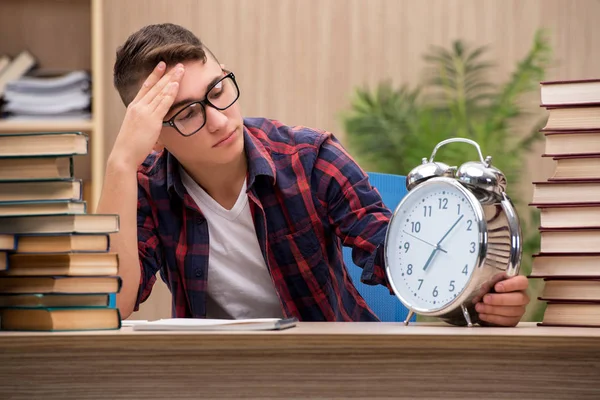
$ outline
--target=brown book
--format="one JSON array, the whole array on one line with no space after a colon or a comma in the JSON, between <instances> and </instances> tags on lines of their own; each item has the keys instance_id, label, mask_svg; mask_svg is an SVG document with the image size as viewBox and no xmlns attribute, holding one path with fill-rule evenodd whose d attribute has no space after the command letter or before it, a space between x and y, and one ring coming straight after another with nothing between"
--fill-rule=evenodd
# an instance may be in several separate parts
<instances>
[{"instance_id":1,"label":"brown book","mask_svg":"<svg viewBox=\"0 0 600 400\"><path fill-rule=\"evenodd\" d=\"M0 76L5 69L11 62L11 60L9 56L7 55L0 55Z\"/></svg>"},{"instance_id":2,"label":"brown book","mask_svg":"<svg viewBox=\"0 0 600 400\"><path fill-rule=\"evenodd\" d=\"M540 210L540 227L544 229L549 228L592 228L600 226L600 203L576 203L572 204L566 203L560 204L548 204L538 206Z\"/></svg>"},{"instance_id":3,"label":"brown book","mask_svg":"<svg viewBox=\"0 0 600 400\"><path fill-rule=\"evenodd\" d=\"M587 79L583 80L568 80L544 81L540 83L541 105L545 107L571 105L596 104L600 104L600 79Z\"/></svg>"},{"instance_id":4,"label":"brown book","mask_svg":"<svg viewBox=\"0 0 600 400\"><path fill-rule=\"evenodd\" d=\"M8 252L4 251L0 251L0 273L6 271L8 268Z\"/></svg>"},{"instance_id":5,"label":"brown book","mask_svg":"<svg viewBox=\"0 0 600 400\"><path fill-rule=\"evenodd\" d=\"M0 250L15 250L16 248L16 239L14 235L6 234L2 234L4 235L0 235Z\"/></svg>"},{"instance_id":6,"label":"brown book","mask_svg":"<svg viewBox=\"0 0 600 400\"><path fill-rule=\"evenodd\" d=\"M0 158L0 180L30 180L70 178L73 176L73 159L70 157L24 157L20 158Z\"/></svg>"},{"instance_id":7,"label":"brown book","mask_svg":"<svg viewBox=\"0 0 600 400\"><path fill-rule=\"evenodd\" d=\"M534 254L532 260L532 270L529 276L531 278L586 277L593 278L600 278L600 253L596 252L590 253L556 253L548 254L542 253Z\"/></svg>"},{"instance_id":8,"label":"brown book","mask_svg":"<svg viewBox=\"0 0 600 400\"><path fill-rule=\"evenodd\" d=\"M576 181L553 181L533 182L534 189L533 193L532 204L536 204L575 203L588 203L595 202L600 203L600 180L580 180Z\"/></svg>"},{"instance_id":9,"label":"brown book","mask_svg":"<svg viewBox=\"0 0 600 400\"><path fill-rule=\"evenodd\" d=\"M546 124L542 130L600 130L600 106L593 106L591 107L584 106L580 107L553 108L548 109L548 118Z\"/></svg>"},{"instance_id":10,"label":"brown book","mask_svg":"<svg viewBox=\"0 0 600 400\"><path fill-rule=\"evenodd\" d=\"M37 308L60 307L108 307L110 300L109 294L22 294L0 294L0 308L17 307Z\"/></svg>"},{"instance_id":11,"label":"brown book","mask_svg":"<svg viewBox=\"0 0 600 400\"><path fill-rule=\"evenodd\" d=\"M57 331L80 330L95 330L118 329L121 327L121 319L118 308L50 308L42 309L20 308L12 308L2 310L1 319L1 330L38 331Z\"/></svg>"},{"instance_id":12,"label":"brown book","mask_svg":"<svg viewBox=\"0 0 600 400\"><path fill-rule=\"evenodd\" d=\"M106 214L80 214L78 215L49 215L0 217L0 234L44 234L97 233L116 233L119 229L119 219L118 215Z\"/></svg>"},{"instance_id":13,"label":"brown book","mask_svg":"<svg viewBox=\"0 0 600 400\"><path fill-rule=\"evenodd\" d=\"M87 209L85 201L34 201L32 202L0 202L0 217L5 216L20 216L43 215L74 214L85 214Z\"/></svg>"},{"instance_id":14,"label":"brown book","mask_svg":"<svg viewBox=\"0 0 600 400\"><path fill-rule=\"evenodd\" d=\"M0 76L0 96L4 92L4 88L8 82L19 79L34 67L37 65L37 61L33 55L27 50L23 50L4 67Z\"/></svg>"},{"instance_id":15,"label":"brown book","mask_svg":"<svg viewBox=\"0 0 600 400\"><path fill-rule=\"evenodd\" d=\"M33 235L19 236L15 239L17 243L16 248L17 253L64 253L71 252L75 253L82 252L108 252L110 244L110 237L106 234L67 234L65 235Z\"/></svg>"},{"instance_id":16,"label":"brown book","mask_svg":"<svg viewBox=\"0 0 600 400\"><path fill-rule=\"evenodd\" d=\"M600 180L600 154L591 154L587 155L575 155L553 157L553 159L556 163L554 175L549 180L557 181L572 180L586 180L595 179Z\"/></svg>"},{"instance_id":17,"label":"brown book","mask_svg":"<svg viewBox=\"0 0 600 400\"><path fill-rule=\"evenodd\" d=\"M596 301L600 302L600 279L586 278L587 279L568 278L563 279L544 279L544 288L539 299L543 301Z\"/></svg>"},{"instance_id":18,"label":"brown book","mask_svg":"<svg viewBox=\"0 0 600 400\"><path fill-rule=\"evenodd\" d=\"M540 211L540 228L587 228L600 226L600 203L570 203L540 204L530 203L529 206L536 206Z\"/></svg>"},{"instance_id":19,"label":"brown book","mask_svg":"<svg viewBox=\"0 0 600 400\"><path fill-rule=\"evenodd\" d=\"M78 179L69 179L67 180L44 180L20 182L0 182L0 202L31 201L54 200L82 200L82 182Z\"/></svg>"},{"instance_id":20,"label":"brown book","mask_svg":"<svg viewBox=\"0 0 600 400\"><path fill-rule=\"evenodd\" d=\"M63 254L31 253L27 254L15 253L9 255L7 270L2 271L2 275L19 276L85 276L118 275L118 258L116 253L69 253Z\"/></svg>"},{"instance_id":21,"label":"brown book","mask_svg":"<svg viewBox=\"0 0 600 400\"><path fill-rule=\"evenodd\" d=\"M121 280L119 276L101 276L97 277L89 276L74 277L54 276L23 277L9 276L0 276L0 293L39 294L57 293L66 294L70 293L75 294L82 294L93 293L97 294L106 293L118 293L121 287Z\"/></svg>"},{"instance_id":22,"label":"brown book","mask_svg":"<svg viewBox=\"0 0 600 400\"><path fill-rule=\"evenodd\" d=\"M553 253L586 253L593 252L600 249L600 227L580 228L540 228L540 252L548 254Z\"/></svg>"},{"instance_id":23,"label":"brown book","mask_svg":"<svg viewBox=\"0 0 600 400\"><path fill-rule=\"evenodd\" d=\"M542 321L539 326L557 326L580 327L600 327L600 302L564 302L548 302Z\"/></svg>"},{"instance_id":24,"label":"brown book","mask_svg":"<svg viewBox=\"0 0 600 400\"><path fill-rule=\"evenodd\" d=\"M88 153L88 136L80 132L37 132L35 133L26 133L0 134L0 157L17 157L40 156L60 156L83 155Z\"/></svg>"},{"instance_id":25,"label":"brown book","mask_svg":"<svg viewBox=\"0 0 600 400\"><path fill-rule=\"evenodd\" d=\"M551 157L557 156L578 155L600 154L600 130L594 131L543 131L545 138L545 148L544 155Z\"/></svg>"}]
</instances>

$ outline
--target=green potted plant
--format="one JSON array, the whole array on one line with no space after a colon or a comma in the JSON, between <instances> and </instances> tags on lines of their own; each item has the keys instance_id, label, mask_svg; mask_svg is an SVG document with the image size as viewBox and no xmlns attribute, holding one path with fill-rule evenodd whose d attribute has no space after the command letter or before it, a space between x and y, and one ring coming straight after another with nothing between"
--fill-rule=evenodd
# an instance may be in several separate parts
<instances>
[{"instance_id":1,"label":"green potted plant","mask_svg":"<svg viewBox=\"0 0 600 400\"><path fill-rule=\"evenodd\" d=\"M473 139L479 144L484 155L492 155L492 163L506 174L508 182L507 192L515 203L521 217L524 240L522 274L528 275L531 270L531 255L539 249L538 218L537 211L527 206L528 200L518 192L520 179L533 144L543 137L539 131L546 118L539 116L539 95L524 104L523 99L539 91L539 82L545 79L546 70L551 61L551 50L546 35L540 30L535 34L531 48L519 63L506 83L497 82L492 74L493 64L484 59L486 47L469 48L462 40L454 41L450 49L435 47L425 55L426 66L422 83L411 88L407 85L396 88L390 81L382 82L374 89L357 88L351 101L350 109L343 113L342 120L349 149L366 170L404 175L420 163L422 157L428 157L437 143L449 137L463 137ZM472 146L454 145L441 148L436 158L450 165L459 165L466 161L478 159ZM541 283L531 280L530 285L531 304L525 319L538 321L543 314L543 304L535 301Z\"/></svg>"}]
</instances>

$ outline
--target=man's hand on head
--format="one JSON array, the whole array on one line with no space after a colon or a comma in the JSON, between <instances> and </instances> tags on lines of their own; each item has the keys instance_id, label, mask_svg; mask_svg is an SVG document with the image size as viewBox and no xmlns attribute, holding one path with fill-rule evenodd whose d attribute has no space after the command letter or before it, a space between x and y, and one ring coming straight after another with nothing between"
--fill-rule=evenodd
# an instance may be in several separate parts
<instances>
[{"instance_id":1,"label":"man's hand on head","mask_svg":"<svg viewBox=\"0 0 600 400\"><path fill-rule=\"evenodd\" d=\"M168 111L172 105L179 89L179 84L184 74L184 68L182 64L178 64L165 74L167 67L165 63L161 61L155 68L142 85L133 101L129 104L112 152L110 157L111 161L127 165L128 167L135 168L141 164L156 144L162 128L162 123Z\"/></svg>"}]
</instances>

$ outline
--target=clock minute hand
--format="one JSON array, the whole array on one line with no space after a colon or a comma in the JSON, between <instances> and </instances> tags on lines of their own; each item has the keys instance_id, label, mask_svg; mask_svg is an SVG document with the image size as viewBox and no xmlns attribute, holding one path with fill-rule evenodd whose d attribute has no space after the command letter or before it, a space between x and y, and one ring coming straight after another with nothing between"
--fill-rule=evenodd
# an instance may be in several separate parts
<instances>
[{"instance_id":1,"label":"clock minute hand","mask_svg":"<svg viewBox=\"0 0 600 400\"><path fill-rule=\"evenodd\" d=\"M450 233L457 225L462 219L464 216L464 214L460 216L449 229L438 242L437 245L439 247L444 239L450 234Z\"/></svg>"},{"instance_id":2,"label":"clock minute hand","mask_svg":"<svg viewBox=\"0 0 600 400\"><path fill-rule=\"evenodd\" d=\"M447 251L439 247L439 245L436 245L414 235L408 232L404 231L402 232L426 244L430 246L435 248L435 250L439 250L445 253L447 253Z\"/></svg>"},{"instance_id":3,"label":"clock minute hand","mask_svg":"<svg viewBox=\"0 0 600 400\"><path fill-rule=\"evenodd\" d=\"M444 235L438 242L434 249L427 260L423 268L423 272L424 270L425 272L431 263L438 250L447 253L447 251L442 248L440 246L442 242L449 234L458 224L464 216L464 214L459 217Z\"/></svg>"}]
</instances>

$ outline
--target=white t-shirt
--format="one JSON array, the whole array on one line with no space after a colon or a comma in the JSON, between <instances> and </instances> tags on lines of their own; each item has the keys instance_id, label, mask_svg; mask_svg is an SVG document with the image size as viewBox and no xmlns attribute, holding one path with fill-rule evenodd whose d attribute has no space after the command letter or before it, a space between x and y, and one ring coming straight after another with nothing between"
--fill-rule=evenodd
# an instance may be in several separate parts
<instances>
[{"instance_id":1,"label":"white t-shirt","mask_svg":"<svg viewBox=\"0 0 600 400\"><path fill-rule=\"evenodd\" d=\"M259 245L249 206L246 183L245 181L235 204L231 210L227 210L218 203L187 174L184 169L180 169L183 184L206 218L209 232L209 264L207 286L207 318L221 318L232 319L282 317L282 309Z\"/></svg>"}]
</instances>

